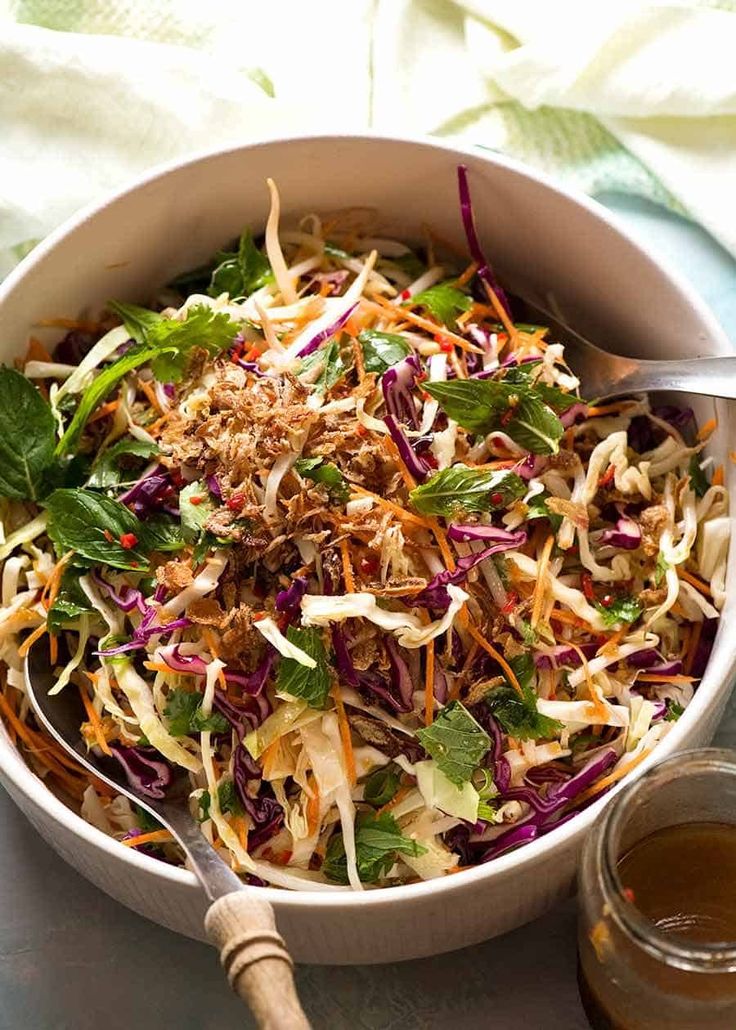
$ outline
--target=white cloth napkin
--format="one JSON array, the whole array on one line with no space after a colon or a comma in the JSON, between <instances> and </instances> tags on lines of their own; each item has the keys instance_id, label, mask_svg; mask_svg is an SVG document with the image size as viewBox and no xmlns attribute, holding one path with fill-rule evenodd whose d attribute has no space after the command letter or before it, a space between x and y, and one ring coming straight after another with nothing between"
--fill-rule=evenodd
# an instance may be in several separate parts
<instances>
[{"instance_id":1,"label":"white cloth napkin","mask_svg":"<svg viewBox=\"0 0 736 1030\"><path fill-rule=\"evenodd\" d=\"M609 7L593 0L271 0L259 5L233 0L0 0L0 274L73 210L164 160L214 147L288 132L376 129L457 137L520 157L592 193L611 188L641 194L692 215L736 255L736 208L731 195L736 176L736 2L658 3L622 0Z\"/></svg>"}]
</instances>

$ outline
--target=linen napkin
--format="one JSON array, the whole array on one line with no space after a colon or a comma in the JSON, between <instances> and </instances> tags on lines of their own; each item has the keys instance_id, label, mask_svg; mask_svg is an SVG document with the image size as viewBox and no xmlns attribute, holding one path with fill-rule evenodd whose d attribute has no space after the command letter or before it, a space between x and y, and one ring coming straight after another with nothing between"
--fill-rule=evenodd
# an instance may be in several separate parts
<instances>
[{"instance_id":1,"label":"linen napkin","mask_svg":"<svg viewBox=\"0 0 736 1030\"><path fill-rule=\"evenodd\" d=\"M694 217L736 255L736 208L730 196L736 173L736 81L731 71L736 44L736 3L619 1L609 9L590 0L351 0L273 0L259 7L230 0L0 0L0 274L74 209L165 160L219 146L290 132L374 129L404 133L431 133L510 153L591 193L617 189L642 195Z\"/></svg>"}]
</instances>

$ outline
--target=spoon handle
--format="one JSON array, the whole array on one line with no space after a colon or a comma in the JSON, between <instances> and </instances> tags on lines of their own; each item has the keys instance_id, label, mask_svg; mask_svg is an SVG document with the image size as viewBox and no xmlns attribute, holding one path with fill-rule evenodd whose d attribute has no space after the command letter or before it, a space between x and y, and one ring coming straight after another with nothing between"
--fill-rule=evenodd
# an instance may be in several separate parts
<instances>
[{"instance_id":1,"label":"spoon handle","mask_svg":"<svg viewBox=\"0 0 736 1030\"><path fill-rule=\"evenodd\" d=\"M604 397L624 393L651 392L661 390L692 393L723 398L736 398L736 355L678 360L664 360L635 362L617 358L617 364L612 377L608 368L603 368L598 375L599 379L608 373L608 379L601 393Z\"/></svg>"},{"instance_id":2,"label":"spoon handle","mask_svg":"<svg viewBox=\"0 0 736 1030\"><path fill-rule=\"evenodd\" d=\"M300 1005L293 978L293 964L283 940L276 929L272 907L252 890L241 890L222 896L210 906L205 919L205 929L212 943L219 949L221 961L233 989L250 1008L260 1030L309 1030L310 1025Z\"/></svg>"}]
</instances>

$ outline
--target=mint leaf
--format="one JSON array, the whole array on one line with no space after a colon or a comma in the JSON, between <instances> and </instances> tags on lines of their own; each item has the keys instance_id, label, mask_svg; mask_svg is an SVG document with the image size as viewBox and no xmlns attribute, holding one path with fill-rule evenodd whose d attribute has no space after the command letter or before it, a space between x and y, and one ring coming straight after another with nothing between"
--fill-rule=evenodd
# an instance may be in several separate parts
<instances>
[{"instance_id":1,"label":"mint leaf","mask_svg":"<svg viewBox=\"0 0 736 1030\"><path fill-rule=\"evenodd\" d=\"M394 766L390 764L372 772L365 782L363 797L365 801L377 807L381 807L393 799L399 789L400 781L400 771Z\"/></svg>"},{"instance_id":2,"label":"mint leaf","mask_svg":"<svg viewBox=\"0 0 736 1030\"><path fill-rule=\"evenodd\" d=\"M179 504L182 536L187 543L194 543L200 540L205 531L205 524L210 515L215 511L216 507L210 496L208 489L202 481L197 481L187 485L179 494Z\"/></svg>"},{"instance_id":3,"label":"mint leaf","mask_svg":"<svg viewBox=\"0 0 736 1030\"><path fill-rule=\"evenodd\" d=\"M703 497L709 488L710 484L704 470L700 467L699 456L694 454L690 458L688 470L690 479L691 486L697 497Z\"/></svg>"},{"instance_id":4,"label":"mint leaf","mask_svg":"<svg viewBox=\"0 0 736 1030\"><path fill-rule=\"evenodd\" d=\"M229 346L239 328L226 314L201 306L190 308L186 321L162 318L149 320L148 324L139 316L138 338L141 342L100 372L83 393L73 419L56 448L56 453L61 454L74 449L90 416L126 374L149 363L155 376L159 381L174 382L182 378L193 349L200 346L213 356Z\"/></svg>"},{"instance_id":5,"label":"mint leaf","mask_svg":"<svg viewBox=\"0 0 736 1030\"><path fill-rule=\"evenodd\" d=\"M417 307L422 307L438 321L449 328L454 328L457 318L461 313L470 309L472 305L472 299L455 286L451 280L431 287L411 297L404 305L412 308Z\"/></svg>"},{"instance_id":6,"label":"mint leaf","mask_svg":"<svg viewBox=\"0 0 736 1030\"><path fill-rule=\"evenodd\" d=\"M127 482L136 480L139 476L128 465L132 465L131 459L147 459L160 452L158 446L151 442L132 439L125 439L119 441L105 451L97 460L94 465L87 483L90 488L105 489L120 485L123 481ZM140 466L144 463L139 460L136 464Z\"/></svg>"},{"instance_id":7,"label":"mint leaf","mask_svg":"<svg viewBox=\"0 0 736 1030\"><path fill-rule=\"evenodd\" d=\"M148 551L174 552L181 549L184 545L184 540L182 536L179 524L176 520L167 514L162 513L149 516L144 524L144 545Z\"/></svg>"},{"instance_id":8,"label":"mint leaf","mask_svg":"<svg viewBox=\"0 0 736 1030\"><path fill-rule=\"evenodd\" d=\"M216 297L226 291L231 298L248 296L265 285L273 281L273 275L268 259L255 245L249 228L241 236L237 253L221 252L215 257L218 263L212 273L210 284L207 291L210 296Z\"/></svg>"},{"instance_id":9,"label":"mint leaf","mask_svg":"<svg viewBox=\"0 0 736 1030\"><path fill-rule=\"evenodd\" d=\"M531 682L534 671L533 659L528 653L511 659L510 664L522 688L522 695L511 685L502 685L494 688L485 695L485 702L506 733L520 740L533 740L553 737L563 726L558 721L537 712L537 697Z\"/></svg>"},{"instance_id":10,"label":"mint leaf","mask_svg":"<svg viewBox=\"0 0 736 1030\"><path fill-rule=\"evenodd\" d=\"M55 463L56 421L49 405L30 381L17 370L2 365L0 369L0 495L19 500L37 500L43 497L45 482Z\"/></svg>"},{"instance_id":11,"label":"mint leaf","mask_svg":"<svg viewBox=\"0 0 736 1030\"><path fill-rule=\"evenodd\" d=\"M341 357L337 340L333 341L301 359L296 373L299 378L305 377L304 382L320 393L327 393L345 374L347 367ZM318 366L320 366L319 374L314 378L309 374Z\"/></svg>"},{"instance_id":12,"label":"mint leaf","mask_svg":"<svg viewBox=\"0 0 736 1030\"><path fill-rule=\"evenodd\" d=\"M487 733L460 702L454 701L441 710L431 725L417 731L417 736L425 749L436 762L441 771L457 786L461 787L471 779L473 772L492 745Z\"/></svg>"},{"instance_id":13,"label":"mint leaf","mask_svg":"<svg viewBox=\"0 0 736 1030\"><path fill-rule=\"evenodd\" d=\"M413 489L409 496L414 508L421 514L451 517L461 514L485 512L505 507L526 492L526 485L519 476L506 470L480 471L459 464L434 474L423 484Z\"/></svg>"},{"instance_id":14,"label":"mint leaf","mask_svg":"<svg viewBox=\"0 0 736 1030\"><path fill-rule=\"evenodd\" d=\"M359 878L363 883L376 883L389 872L400 853L417 857L427 850L417 842L403 836L396 821L389 812L374 816L359 816L355 827L356 862ZM322 869L326 877L332 881L344 884L348 884L347 863L342 833L337 832L331 837L328 844Z\"/></svg>"},{"instance_id":15,"label":"mint leaf","mask_svg":"<svg viewBox=\"0 0 736 1030\"><path fill-rule=\"evenodd\" d=\"M64 625L76 621L82 614L93 614L95 611L79 584L80 570L67 568L62 576L59 590L52 605L49 609L47 615L47 624L50 633L58 633Z\"/></svg>"},{"instance_id":16,"label":"mint leaf","mask_svg":"<svg viewBox=\"0 0 736 1030\"><path fill-rule=\"evenodd\" d=\"M168 695L164 713L168 723L168 729L172 736L183 736L204 731L210 731L216 733L223 733L227 731L229 723L219 712L213 711L208 717L203 714L201 706L202 696L195 692L189 692L183 689L174 689Z\"/></svg>"},{"instance_id":17,"label":"mint leaf","mask_svg":"<svg viewBox=\"0 0 736 1030\"><path fill-rule=\"evenodd\" d=\"M411 353L411 346L398 334L383 332L371 329L363 329L358 336L358 340L361 345L363 353L363 360L365 371L381 374Z\"/></svg>"},{"instance_id":18,"label":"mint leaf","mask_svg":"<svg viewBox=\"0 0 736 1030\"><path fill-rule=\"evenodd\" d=\"M330 676L325 649L319 628L301 628L289 626L286 633L287 639L305 652L317 662L316 667L311 669L290 658L282 658L279 665L276 685L278 693L287 693L293 697L305 700L310 707L320 709L325 707L330 688Z\"/></svg>"},{"instance_id":19,"label":"mint leaf","mask_svg":"<svg viewBox=\"0 0 736 1030\"><path fill-rule=\"evenodd\" d=\"M611 626L619 622L632 623L640 616L643 610L643 606L637 598L630 596L624 596L614 599L610 605L605 606L598 602L594 603L606 626Z\"/></svg>"},{"instance_id":20,"label":"mint leaf","mask_svg":"<svg viewBox=\"0 0 736 1030\"><path fill-rule=\"evenodd\" d=\"M49 514L48 532L60 552L72 551L94 563L98 562L122 569L136 569L147 564L145 535L145 525L124 505L105 495L82 489L60 489L53 492L45 503ZM120 542L120 537L128 533L137 539L137 544L125 549Z\"/></svg>"},{"instance_id":21,"label":"mint leaf","mask_svg":"<svg viewBox=\"0 0 736 1030\"><path fill-rule=\"evenodd\" d=\"M336 465L325 461L323 457L297 459L295 463L295 470L303 477L325 486L331 496L343 503L350 498L350 490L348 484L341 472Z\"/></svg>"},{"instance_id":22,"label":"mint leaf","mask_svg":"<svg viewBox=\"0 0 736 1030\"><path fill-rule=\"evenodd\" d=\"M542 454L556 453L564 428L554 411L541 400L535 389L521 383L515 384L494 380L456 380L424 383L424 387L440 404L446 413L468 431L484 435L496 429L507 433L516 443L533 453Z\"/></svg>"}]
</instances>

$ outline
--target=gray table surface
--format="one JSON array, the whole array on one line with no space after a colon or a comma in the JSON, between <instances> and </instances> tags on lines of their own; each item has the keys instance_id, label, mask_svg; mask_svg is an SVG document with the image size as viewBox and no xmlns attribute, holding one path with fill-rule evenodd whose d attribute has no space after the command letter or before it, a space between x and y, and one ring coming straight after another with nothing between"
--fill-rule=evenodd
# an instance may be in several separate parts
<instances>
[{"instance_id":1,"label":"gray table surface","mask_svg":"<svg viewBox=\"0 0 736 1030\"><path fill-rule=\"evenodd\" d=\"M213 950L172 934L120 906L60 862L0 790L0 1030L228 1030L252 1024L239 1003L228 993ZM298 971L299 992L315 1027L380 1030L459 1027L492 1027L496 1030L583 1030L587 1025L579 1005L575 979L575 904L569 901L547 916L504 937L453 954L390 966L340 967L301 967ZM640 238L686 274L736 341L736 263L699 229L642 201L612 196L604 199ZM723 744L736 744L736 704L732 704L717 739Z\"/></svg>"}]
</instances>

